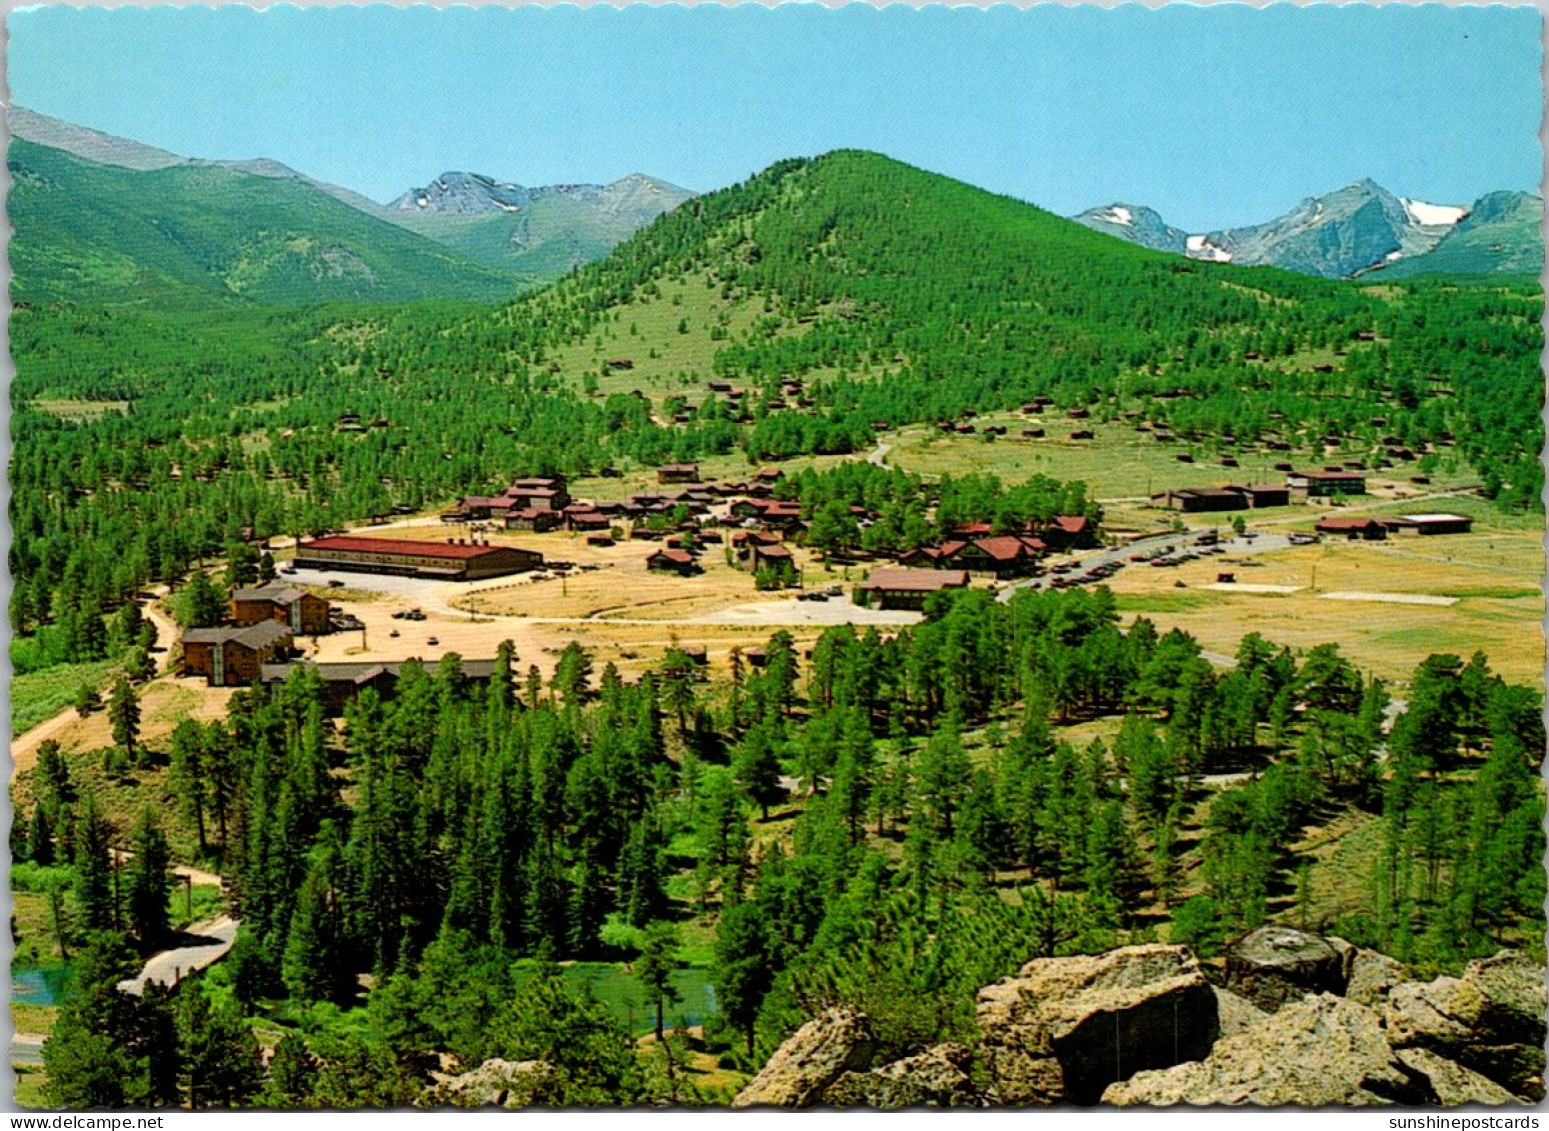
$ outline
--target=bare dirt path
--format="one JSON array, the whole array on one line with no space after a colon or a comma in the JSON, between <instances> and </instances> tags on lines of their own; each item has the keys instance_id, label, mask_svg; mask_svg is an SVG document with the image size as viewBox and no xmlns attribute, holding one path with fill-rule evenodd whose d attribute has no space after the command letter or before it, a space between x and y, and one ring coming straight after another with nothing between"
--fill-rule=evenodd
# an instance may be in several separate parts
<instances>
[{"instance_id":1,"label":"bare dirt path","mask_svg":"<svg viewBox=\"0 0 1549 1131\"><path fill-rule=\"evenodd\" d=\"M78 716L73 708L66 708L54 716L38 724L23 734L11 739L10 748L14 776L31 768L35 762L38 748L43 742L57 738ZM177 638L176 623L156 604L171 591L165 584L150 591L152 599L141 610L156 629L156 640L151 653L159 677L167 672L173 646Z\"/></svg>"}]
</instances>

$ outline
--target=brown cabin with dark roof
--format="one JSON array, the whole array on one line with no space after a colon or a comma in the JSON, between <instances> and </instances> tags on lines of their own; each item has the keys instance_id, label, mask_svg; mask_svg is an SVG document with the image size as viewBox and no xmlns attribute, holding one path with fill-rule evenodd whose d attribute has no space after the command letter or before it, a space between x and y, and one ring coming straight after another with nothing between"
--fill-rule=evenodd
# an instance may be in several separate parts
<instances>
[{"instance_id":1,"label":"brown cabin with dark roof","mask_svg":"<svg viewBox=\"0 0 1549 1131\"><path fill-rule=\"evenodd\" d=\"M695 463L661 465L657 469L657 481L662 484L677 483L688 483L696 481L699 476L699 465Z\"/></svg>"},{"instance_id":2,"label":"brown cabin with dark roof","mask_svg":"<svg viewBox=\"0 0 1549 1131\"><path fill-rule=\"evenodd\" d=\"M1318 519L1314 528L1320 533L1342 536L1350 540L1365 540L1372 541L1386 539L1387 529L1381 521L1371 518L1348 516L1325 516Z\"/></svg>"},{"instance_id":3,"label":"brown cabin with dark roof","mask_svg":"<svg viewBox=\"0 0 1549 1131\"><path fill-rule=\"evenodd\" d=\"M211 686L245 686L259 679L261 666L288 651L293 641L292 631L285 625L273 620L265 619L243 627L223 627L191 629L184 633L182 671L188 675L203 676Z\"/></svg>"},{"instance_id":4,"label":"brown cabin with dark roof","mask_svg":"<svg viewBox=\"0 0 1549 1131\"><path fill-rule=\"evenodd\" d=\"M656 572L671 572L684 575L700 571L700 567L693 554L680 548L664 548L654 552L645 559L647 569Z\"/></svg>"},{"instance_id":5,"label":"brown cabin with dark roof","mask_svg":"<svg viewBox=\"0 0 1549 1131\"><path fill-rule=\"evenodd\" d=\"M560 526L562 521L561 514L553 510L534 507L509 510L504 517L505 529L528 532L541 533L553 530Z\"/></svg>"},{"instance_id":6,"label":"brown cabin with dark roof","mask_svg":"<svg viewBox=\"0 0 1549 1131\"><path fill-rule=\"evenodd\" d=\"M964 570L975 575L995 577L999 579L1024 576L1034 572L1042 543L1022 536L1004 535L1000 536L978 538L968 541L950 541L941 545L936 559L939 567Z\"/></svg>"},{"instance_id":7,"label":"brown cabin with dark roof","mask_svg":"<svg viewBox=\"0 0 1549 1131\"><path fill-rule=\"evenodd\" d=\"M782 544L767 544L756 541L747 543L748 551L746 561L748 568L755 573L764 569L795 568L795 560L792 551Z\"/></svg>"},{"instance_id":8,"label":"brown cabin with dark roof","mask_svg":"<svg viewBox=\"0 0 1549 1131\"><path fill-rule=\"evenodd\" d=\"M295 586L272 582L262 586L234 589L231 595L230 616L237 626L244 627L268 620L284 625L295 635L316 635L327 631L329 626L330 602Z\"/></svg>"},{"instance_id":9,"label":"brown cabin with dark roof","mask_svg":"<svg viewBox=\"0 0 1549 1131\"><path fill-rule=\"evenodd\" d=\"M932 594L948 590L966 588L968 584L968 572L961 569L942 570L884 567L873 570L865 583L858 586L855 591L857 602L884 609L920 610Z\"/></svg>"}]
</instances>

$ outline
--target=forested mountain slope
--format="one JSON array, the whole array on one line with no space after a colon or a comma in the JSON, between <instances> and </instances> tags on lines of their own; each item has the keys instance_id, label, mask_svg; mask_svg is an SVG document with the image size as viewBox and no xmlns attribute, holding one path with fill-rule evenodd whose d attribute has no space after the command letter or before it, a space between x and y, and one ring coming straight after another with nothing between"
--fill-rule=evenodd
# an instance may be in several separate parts
<instances>
[{"instance_id":1,"label":"forested mountain slope","mask_svg":"<svg viewBox=\"0 0 1549 1131\"><path fill-rule=\"evenodd\" d=\"M1517 192L1495 192L1480 199L1469 212L1432 251L1420 256L1396 261L1380 270L1380 279L1410 278L1419 275L1521 275L1535 278L1543 271L1544 255L1542 238L1543 202L1540 196Z\"/></svg>"},{"instance_id":2,"label":"forested mountain slope","mask_svg":"<svg viewBox=\"0 0 1549 1131\"><path fill-rule=\"evenodd\" d=\"M811 378L817 410L808 414L755 410L745 446L759 456L852 449L868 442L873 424L930 420L1015 405L1033 395L1051 395L1063 406L1122 399L1181 426L1243 436L1343 434L1375 415L1423 439L1449 429L1465 437L1471 459L1536 499L1541 384L1536 286L1461 288L1422 283L1401 290L1368 288L1277 271L1191 262L1115 241L1034 207L867 153L840 151L809 161L784 161L740 185L695 199L548 291L471 319L430 343L419 337L375 339L360 350L361 363L389 365L402 353L467 369L495 365L598 382L607 376L609 352L632 340L622 332L687 283L717 293L722 307L711 325L679 319L676 332L632 348L669 357L708 335L708 370L681 374L690 384L714 377L750 382L771 395L786 374ZM712 399L689 429L725 414Z\"/></svg>"},{"instance_id":3,"label":"forested mountain slope","mask_svg":"<svg viewBox=\"0 0 1549 1131\"><path fill-rule=\"evenodd\" d=\"M170 303L183 306L235 299L285 305L343 299L390 301L433 298L494 299L517 289L511 277L466 259L432 241L350 207L302 179L261 176L218 165L177 165L143 171L98 164L17 138L12 141L8 157L13 184L7 207L14 233L10 251L15 301L35 304L62 299L98 303Z\"/></svg>"}]
</instances>

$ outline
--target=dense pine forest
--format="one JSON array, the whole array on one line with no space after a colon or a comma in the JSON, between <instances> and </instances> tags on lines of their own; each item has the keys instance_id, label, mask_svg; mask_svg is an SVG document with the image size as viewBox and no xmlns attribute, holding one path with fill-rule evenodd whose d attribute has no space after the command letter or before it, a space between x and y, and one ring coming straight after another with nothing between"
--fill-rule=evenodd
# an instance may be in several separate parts
<instances>
[{"instance_id":1,"label":"dense pine forest","mask_svg":"<svg viewBox=\"0 0 1549 1131\"><path fill-rule=\"evenodd\" d=\"M325 724L320 686L300 673L279 690L239 694L225 721L181 724L164 750L135 752L141 763L166 762L176 813L140 816L131 867L116 886L102 812L57 750L39 759L17 855L71 877L80 986L44 1052L54 1100L73 1106L176 1103L395 1104L421 1097L437 1050L461 1061L547 1059L555 1068L534 1103L711 1102L674 1074L672 1056L643 1063L630 1052L627 1031L562 977L557 961L628 960L656 1002L668 1001L692 947L720 1006L707 1038L729 1065L751 1066L824 1003L866 1010L888 1055L903 1056L971 1031L973 990L1030 957L1099 951L1166 932L1203 953L1307 898L1292 849L1303 829L1347 810L1377 817L1381 849L1362 879L1364 912L1313 925L1398 956L1423 971L1448 971L1506 940L1541 947L1543 803L1534 768L1544 744L1540 695L1494 677L1485 658L1432 657L1419 666L1390 737L1381 730L1390 695L1327 645L1300 657L1251 635L1223 674L1183 632L1160 633L1144 619L1121 631L1110 595L1101 591L1020 595L1007 605L978 592L940 600L925 623L892 636L834 628L804 658L778 633L761 668L739 667L726 687L698 685L693 665L674 651L641 682L627 683L572 644L547 684L507 648L488 687L467 685L453 656L427 671L411 665L391 703L362 693L337 734ZM114 996L134 951L165 936L168 821L226 875L244 919L230 960L166 1000ZM1123 721L1112 740L1075 744L1060 737L1071 722L1117 713ZM265 1074L243 1017L276 1016L283 1036ZM1182 873L1187 828L1204 882ZM1243 778L1217 793L1205 779L1233 771Z\"/></svg>"},{"instance_id":2,"label":"dense pine forest","mask_svg":"<svg viewBox=\"0 0 1549 1131\"><path fill-rule=\"evenodd\" d=\"M1535 279L1409 279L1372 286L1188 261L1114 240L1036 209L864 152L776 164L743 184L690 201L552 287L496 303L111 305L82 291L26 298L12 313L12 661L18 674L78 671L107 683L111 746L83 753L46 742L17 784L13 883L48 907L44 932L74 974L44 1054L49 1102L66 1106L377 1106L432 1102L441 1058L545 1062L524 1100L550 1104L719 1103L806 1019L836 1004L864 1010L887 1060L971 1036L975 991L1032 959L1166 939L1215 960L1231 939L1268 922L1294 922L1394 956L1429 978L1510 944L1543 961L1542 696L1492 673L1488 656L1415 653L1407 687L1386 687L1330 644L1296 650L1248 632L1230 657L1121 611L1108 589L934 595L918 625L828 629L808 648L783 631L712 679L677 646L628 679L575 642L550 659L503 649L488 686L465 679L456 657L406 665L391 700L362 692L336 721L306 671L141 742L136 683L155 670L134 595L164 583L197 625L220 613L208 566L234 584L273 574L247 542L325 532L398 510L426 511L524 475L590 476L718 456L761 462L865 453L893 428L1015 408L1031 400L1233 444L1275 441L1297 462L1321 461L1325 437L1358 449L1446 444L1498 509L1534 517L1540 510L1542 296ZM957 474L930 479L859 459L786 474L773 493L801 501L808 546L823 553L899 554L972 522L1006 533L1060 514L1104 517L1084 483ZM128 996L116 986L174 934L167 867L174 857L220 874L242 925L227 959L176 989ZM1342 824L1366 837L1370 855L1330 898L1317 830ZM592 963L628 970L647 1012L624 1021L575 976ZM133 786L167 803L108 813ZM636 360L671 374L631 390ZM82 719L104 706L89 679L78 696ZM636 357L617 355L614 334L640 339Z\"/></svg>"}]
</instances>

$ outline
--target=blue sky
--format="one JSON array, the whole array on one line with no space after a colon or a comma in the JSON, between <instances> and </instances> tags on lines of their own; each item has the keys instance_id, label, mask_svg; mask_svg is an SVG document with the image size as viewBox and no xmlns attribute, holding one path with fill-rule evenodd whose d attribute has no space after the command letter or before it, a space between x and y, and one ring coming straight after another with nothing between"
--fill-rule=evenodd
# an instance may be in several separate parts
<instances>
[{"instance_id":1,"label":"blue sky","mask_svg":"<svg viewBox=\"0 0 1549 1131\"><path fill-rule=\"evenodd\" d=\"M1396 193L1437 203L1468 203L1492 188L1537 189L1540 173L1540 12L1535 8L1173 6L1165 8L911 8L717 7L682 8L213 8L25 9L10 15L9 84L18 105L195 157L269 157L384 201L447 170L471 170L526 184L610 180L637 170L701 191L732 183L783 157L862 147L1066 213L1117 200L1154 206L1172 223L1193 230L1265 220L1312 195L1370 176Z\"/></svg>"}]
</instances>

